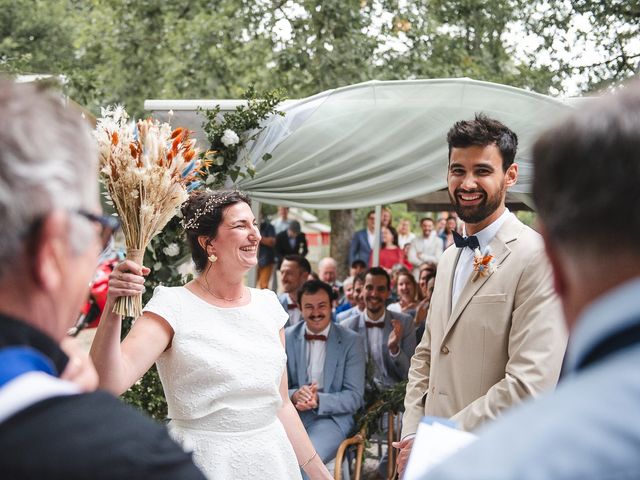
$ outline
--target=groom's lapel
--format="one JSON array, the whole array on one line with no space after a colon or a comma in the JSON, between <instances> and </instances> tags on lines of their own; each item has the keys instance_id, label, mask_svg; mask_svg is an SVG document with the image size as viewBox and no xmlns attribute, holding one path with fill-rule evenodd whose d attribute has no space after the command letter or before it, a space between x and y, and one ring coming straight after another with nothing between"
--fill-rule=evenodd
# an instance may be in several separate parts
<instances>
[{"instance_id":1,"label":"groom's lapel","mask_svg":"<svg viewBox=\"0 0 640 480\"><path fill-rule=\"evenodd\" d=\"M498 269L511 252L507 244L516 239L520 230L520 222L515 217L507 219L489 245L493 256L493 264L495 269ZM459 296L457 303L453 307L444 332L443 341L462 314L469 303L479 290L495 273L491 273L486 276L480 276L474 281L475 272L473 270L468 280Z\"/></svg>"}]
</instances>

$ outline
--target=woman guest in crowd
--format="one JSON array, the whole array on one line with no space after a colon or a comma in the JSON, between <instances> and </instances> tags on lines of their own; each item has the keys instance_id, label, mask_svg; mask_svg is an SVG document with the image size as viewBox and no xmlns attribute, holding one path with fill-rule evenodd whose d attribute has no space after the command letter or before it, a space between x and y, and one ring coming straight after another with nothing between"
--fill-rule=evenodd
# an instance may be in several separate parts
<instances>
[{"instance_id":1,"label":"woman guest in crowd","mask_svg":"<svg viewBox=\"0 0 640 480\"><path fill-rule=\"evenodd\" d=\"M288 318L273 291L248 288L243 285L244 274L257 263L256 252L261 238L247 197L239 192L195 192L182 207L183 223L198 275L192 281L181 287L157 287L152 298L121 344L121 317L111 312L115 298L138 294L143 290L144 276L149 270L128 260L118 265L110 277L108 299L91 351L103 388L120 395L139 379L155 362L165 391L172 433L186 448L194 450L194 459L208 477L217 479L300 478L300 466L312 480L332 478L315 452L288 394L283 326Z\"/></svg>"},{"instance_id":2,"label":"woman guest in crowd","mask_svg":"<svg viewBox=\"0 0 640 480\"><path fill-rule=\"evenodd\" d=\"M404 270L399 273L397 280L397 291L399 298L398 302L390 304L387 308L388 310L407 314L413 317L416 313L417 304L421 297L416 280L409 271Z\"/></svg>"},{"instance_id":3,"label":"woman guest in crowd","mask_svg":"<svg viewBox=\"0 0 640 480\"><path fill-rule=\"evenodd\" d=\"M414 321L417 327L416 329L417 341L420 342L425 329L425 323L434 287L436 272L436 267L432 264L424 264L425 268L420 267L420 271L418 285L423 298L418 304L415 313Z\"/></svg>"},{"instance_id":4,"label":"woman guest in crowd","mask_svg":"<svg viewBox=\"0 0 640 480\"><path fill-rule=\"evenodd\" d=\"M393 233L389 228L383 226L381 229L382 237L382 246L379 257L379 266L391 273L392 267L396 264L402 264L411 270L412 266L405 257L403 250L399 248L396 236ZM369 267L373 266L373 252L371 252L369 260Z\"/></svg>"},{"instance_id":5,"label":"woman guest in crowd","mask_svg":"<svg viewBox=\"0 0 640 480\"><path fill-rule=\"evenodd\" d=\"M454 231L457 231L457 221L455 217L448 217L446 221L444 231L440 235L441 240L442 238L443 244L443 249L447 249L451 245L454 243L453 234Z\"/></svg>"}]
</instances>

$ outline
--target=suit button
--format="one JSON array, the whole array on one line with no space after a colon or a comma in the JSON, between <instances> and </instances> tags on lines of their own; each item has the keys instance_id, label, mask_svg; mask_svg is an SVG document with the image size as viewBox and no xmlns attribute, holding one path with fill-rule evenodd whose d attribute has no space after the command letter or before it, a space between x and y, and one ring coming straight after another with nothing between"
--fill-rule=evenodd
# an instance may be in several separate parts
<instances>
[{"instance_id":1,"label":"suit button","mask_svg":"<svg viewBox=\"0 0 640 480\"><path fill-rule=\"evenodd\" d=\"M449 353L449 350L447 346L443 346L441 349L441 353L446 355L447 354Z\"/></svg>"}]
</instances>

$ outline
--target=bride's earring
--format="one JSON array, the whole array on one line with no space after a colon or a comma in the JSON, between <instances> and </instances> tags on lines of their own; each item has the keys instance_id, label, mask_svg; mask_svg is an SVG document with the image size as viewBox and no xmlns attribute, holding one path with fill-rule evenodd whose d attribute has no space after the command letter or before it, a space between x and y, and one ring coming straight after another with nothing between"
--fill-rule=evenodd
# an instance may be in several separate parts
<instances>
[{"instance_id":1,"label":"bride's earring","mask_svg":"<svg viewBox=\"0 0 640 480\"><path fill-rule=\"evenodd\" d=\"M209 262L213 264L214 263L216 262L218 258L215 254L210 254L208 258Z\"/></svg>"}]
</instances>

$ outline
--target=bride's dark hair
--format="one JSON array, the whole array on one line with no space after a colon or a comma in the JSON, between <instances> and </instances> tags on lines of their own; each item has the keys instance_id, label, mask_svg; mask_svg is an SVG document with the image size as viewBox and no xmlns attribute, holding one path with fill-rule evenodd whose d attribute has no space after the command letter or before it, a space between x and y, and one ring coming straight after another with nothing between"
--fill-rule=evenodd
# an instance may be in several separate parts
<instances>
[{"instance_id":1,"label":"bride's dark hair","mask_svg":"<svg viewBox=\"0 0 640 480\"><path fill-rule=\"evenodd\" d=\"M234 190L228 191L197 191L192 193L187 201L183 203L181 209L186 237L190 247L196 270L200 274L208 264L208 256L206 250L202 248L198 241L198 237L203 236L215 238L218 232L219 227L224 218L224 211L230 206L242 202L250 204L250 198L244 193Z\"/></svg>"}]
</instances>

